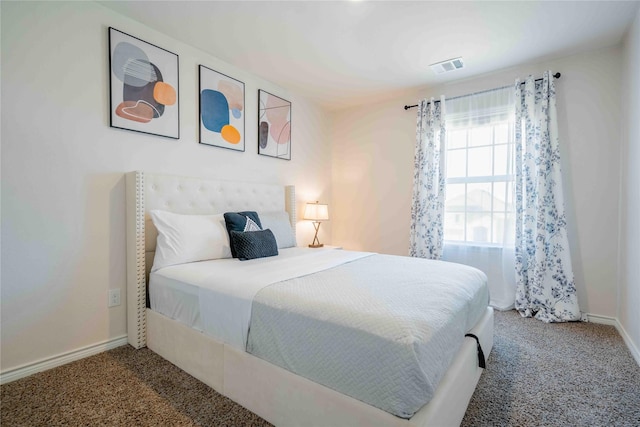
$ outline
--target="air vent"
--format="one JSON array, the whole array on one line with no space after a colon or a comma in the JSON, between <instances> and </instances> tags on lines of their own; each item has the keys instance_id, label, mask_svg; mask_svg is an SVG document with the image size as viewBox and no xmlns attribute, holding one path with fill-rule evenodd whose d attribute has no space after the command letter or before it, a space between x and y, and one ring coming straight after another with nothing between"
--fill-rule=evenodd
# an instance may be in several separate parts
<instances>
[{"instance_id":1,"label":"air vent","mask_svg":"<svg viewBox=\"0 0 640 427\"><path fill-rule=\"evenodd\" d=\"M432 64L430 66L435 73L439 74L460 69L464 67L463 59L460 57L452 59Z\"/></svg>"}]
</instances>

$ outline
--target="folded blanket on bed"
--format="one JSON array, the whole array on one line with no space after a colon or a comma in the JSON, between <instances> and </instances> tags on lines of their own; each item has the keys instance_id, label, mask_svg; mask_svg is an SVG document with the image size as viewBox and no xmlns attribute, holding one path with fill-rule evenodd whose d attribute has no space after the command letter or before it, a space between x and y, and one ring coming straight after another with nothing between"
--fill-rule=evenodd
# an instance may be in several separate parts
<instances>
[{"instance_id":1,"label":"folded blanket on bed","mask_svg":"<svg viewBox=\"0 0 640 427\"><path fill-rule=\"evenodd\" d=\"M429 401L443 376L462 344L465 335L483 315L489 300L486 276L479 270L458 264L397 256L372 255L312 274L279 282L263 288L256 293L253 303L247 347L248 352L295 373L403 418L408 418Z\"/></svg>"}]
</instances>

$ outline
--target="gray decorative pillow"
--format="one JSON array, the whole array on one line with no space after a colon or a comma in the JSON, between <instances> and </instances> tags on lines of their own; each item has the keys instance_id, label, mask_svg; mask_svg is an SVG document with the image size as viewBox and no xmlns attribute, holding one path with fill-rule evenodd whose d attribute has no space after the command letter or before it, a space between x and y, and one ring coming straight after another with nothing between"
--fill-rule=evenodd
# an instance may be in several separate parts
<instances>
[{"instance_id":1,"label":"gray decorative pillow","mask_svg":"<svg viewBox=\"0 0 640 427\"><path fill-rule=\"evenodd\" d=\"M259 216L263 229L270 229L273 233L276 239L279 249L293 247L297 246L296 239L287 212L283 211L271 211L269 212L259 212Z\"/></svg>"},{"instance_id":2,"label":"gray decorative pillow","mask_svg":"<svg viewBox=\"0 0 640 427\"><path fill-rule=\"evenodd\" d=\"M235 249L237 258L241 261L278 255L278 247L274 234L268 229L265 230L241 232L237 231L230 231L232 245Z\"/></svg>"}]
</instances>

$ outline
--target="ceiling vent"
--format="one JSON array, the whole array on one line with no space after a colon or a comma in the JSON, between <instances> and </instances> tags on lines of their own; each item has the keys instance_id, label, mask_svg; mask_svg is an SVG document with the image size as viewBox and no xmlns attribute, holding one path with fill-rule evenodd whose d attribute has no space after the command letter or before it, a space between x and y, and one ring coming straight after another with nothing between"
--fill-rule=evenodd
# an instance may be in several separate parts
<instances>
[{"instance_id":1,"label":"ceiling vent","mask_svg":"<svg viewBox=\"0 0 640 427\"><path fill-rule=\"evenodd\" d=\"M451 59L429 65L436 74L441 74L447 72L456 70L461 69L464 67L463 59L460 57Z\"/></svg>"}]
</instances>

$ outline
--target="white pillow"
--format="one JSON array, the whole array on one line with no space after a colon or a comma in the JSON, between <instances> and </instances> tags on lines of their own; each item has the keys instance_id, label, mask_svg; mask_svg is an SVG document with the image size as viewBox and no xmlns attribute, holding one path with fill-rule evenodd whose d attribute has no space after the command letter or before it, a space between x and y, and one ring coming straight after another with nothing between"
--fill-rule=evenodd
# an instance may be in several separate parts
<instances>
[{"instance_id":1,"label":"white pillow","mask_svg":"<svg viewBox=\"0 0 640 427\"><path fill-rule=\"evenodd\" d=\"M283 248L294 247L297 245L296 241L296 237L293 232L289 219L289 215L284 211L275 211L271 212L257 212L263 229L270 229L274 235L279 249Z\"/></svg>"},{"instance_id":2,"label":"white pillow","mask_svg":"<svg viewBox=\"0 0 640 427\"><path fill-rule=\"evenodd\" d=\"M158 235L154 261L151 272L167 266L205 260L225 258L231 258L229 239L223 214L211 215L186 215L153 209L150 214L152 220L158 231Z\"/></svg>"}]
</instances>

